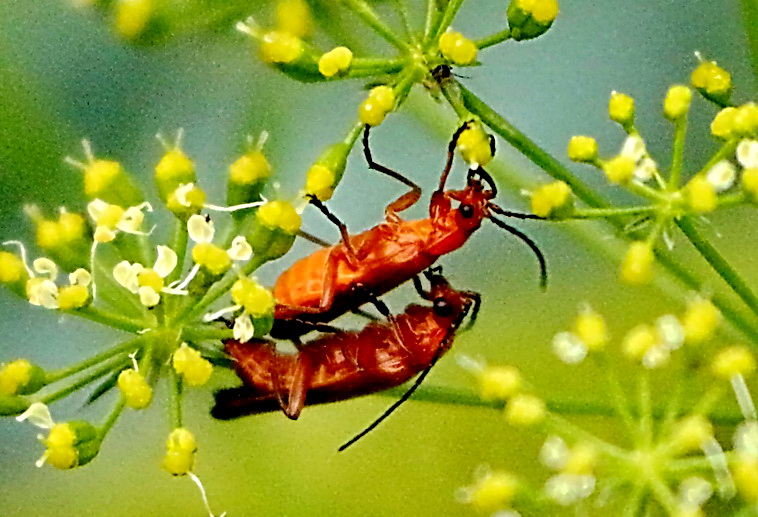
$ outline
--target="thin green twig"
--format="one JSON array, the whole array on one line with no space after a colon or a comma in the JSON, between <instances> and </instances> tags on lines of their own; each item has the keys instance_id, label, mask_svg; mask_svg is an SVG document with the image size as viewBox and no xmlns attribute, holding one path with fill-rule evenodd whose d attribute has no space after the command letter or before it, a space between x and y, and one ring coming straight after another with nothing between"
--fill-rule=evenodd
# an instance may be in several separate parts
<instances>
[{"instance_id":1,"label":"thin green twig","mask_svg":"<svg viewBox=\"0 0 758 517\"><path fill-rule=\"evenodd\" d=\"M46 384L51 384L63 379L69 377L89 368L120 354L126 353L132 350L139 348L146 336L138 336L138 337L128 340L100 353L90 357L79 363L65 368L53 371L47 373L45 378Z\"/></svg>"},{"instance_id":2,"label":"thin green twig","mask_svg":"<svg viewBox=\"0 0 758 517\"><path fill-rule=\"evenodd\" d=\"M393 32L391 28L387 26L370 6L369 4L362 0L343 0L344 3L354 12L371 28L380 36L395 47L402 52L407 52L409 48L407 43L402 40Z\"/></svg>"},{"instance_id":3,"label":"thin green twig","mask_svg":"<svg viewBox=\"0 0 758 517\"><path fill-rule=\"evenodd\" d=\"M498 44L508 40L511 38L511 34L510 29L505 29L505 30L495 33L475 41L475 45L481 50Z\"/></svg>"}]
</instances>

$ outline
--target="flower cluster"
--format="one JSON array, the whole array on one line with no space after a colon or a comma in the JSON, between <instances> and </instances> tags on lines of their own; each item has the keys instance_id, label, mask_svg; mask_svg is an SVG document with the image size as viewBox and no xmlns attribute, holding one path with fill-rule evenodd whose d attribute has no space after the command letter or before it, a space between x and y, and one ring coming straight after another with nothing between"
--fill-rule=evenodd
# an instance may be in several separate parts
<instances>
[{"instance_id":1,"label":"flower cluster","mask_svg":"<svg viewBox=\"0 0 758 517\"><path fill-rule=\"evenodd\" d=\"M249 149L229 165L227 204L210 204L198 182L194 164L181 148L181 133L173 145L162 140L165 150L155 167L154 180L169 217L161 218L119 162L96 157L85 140L85 161L65 160L82 170L84 191L89 201L84 214L62 208L56 217L49 218L33 205L26 210L36 229L36 247L47 255L30 261L28 249L21 241L6 241L0 255L0 283L32 305L88 319L133 334L131 338L93 354L84 361L60 370L47 370L22 358L0 365L0 415L18 415L18 421L27 420L49 432L40 438L46 450L38 465L46 463L62 470L87 465L98 453L100 445L125 407L138 411L149 407L163 378L173 401L169 417L176 430L171 434L164 466L173 476L193 475L192 469L196 447L193 435L182 425L181 400L184 388L203 386L210 379L215 364L229 364L219 340L234 338L243 342L267 333L273 323L274 297L250 275L261 265L286 253L300 227L300 217L294 206L285 200L267 201L260 195L272 171L262 151L263 140L249 142ZM103 423L98 426L80 420L54 424L47 405L104 378L89 399L100 397L116 386L119 393ZM171 225L171 232L163 232L158 226ZM224 224L221 233L215 230L216 221ZM167 243L158 235L172 234ZM233 329L227 327L227 318L233 319ZM68 274L61 282L61 270Z\"/></svg>"},{"instance_id":2,"label":"flower cluster","mask_svg":"<svg viewBox=\"0 0 758 517\"><path fill-rule=\"evenodd\" d=\"M560 360L574 368L588 361L605 372L611 405L595 408L594 413L617 417L623 424L623 433L613 433L611 439L566 417L574 409L580 415L587 408L541 401L514 366L488 366L466 358L462 364L479 378L480 396L487 401L502 401L505 405L504 419L511 426L527 428L546 437L538 458L547 473L541 486L507 471L487 469L477 474L474 484L461 490L460 499L480 511L518 516L518 509L536 504L580 507L605 505L613 493L626 492L624 512L632 515L644 510L675 516L703 516L703 506L712 499L748 505L755 505L758 479L758 430L755 406L746 380L757 370L754 356L745 346L732 343L728 331L720 329L721 315L710 300L694 296L683 315L668 314L630 329L615 347L604 318L588 306L582 308L571 330L557 333L552 348ZM736 424L732 436L716 434L716 424ZM722 408L731 397L739 409L729 413ZM624 381L631 376L637 385L633 396Z\"/></svg>"},{"instance_id":3,"label":"flower cluster","mask_svg":"<svg viewBox=\"0 0 758 517\"><path fill-rule=\"evenodd\" d=\"M574 205L570 187L562 180L536 188L530 195L534 214L559 220L568 219L634 217L630 224L632 241L621 265L621 278L629 284L642 284L651 281L657 242L661 239L671 246L670 231L675 224L692 240L698 232L692 223L692 217L701 217L718 209L758 201L758 105L754 101L732 106L730 99L732 89L730 74L714 62L705 60L697 53L700 62L691 77L692 86L707 100L721 107L711 123L711 133L722 145L700 170L685 175L683 160L687 118L693 95L692 89L684 85L675 85L669 88L663 103L663 114L674 126L673 151L668 171L661 171L659 164L648 152L645 141L635 125L635 103L633 98L623 93L612 92L608 107L609 118L620 125L627 135L618 153L608 157L600 157L597 140L589 136L573 136L568 145L568 155L571 160L593 166L603 172L609 183L620 186L643 199L646 203L629 207L577 209Z\"/></svg>"}]
</instances>

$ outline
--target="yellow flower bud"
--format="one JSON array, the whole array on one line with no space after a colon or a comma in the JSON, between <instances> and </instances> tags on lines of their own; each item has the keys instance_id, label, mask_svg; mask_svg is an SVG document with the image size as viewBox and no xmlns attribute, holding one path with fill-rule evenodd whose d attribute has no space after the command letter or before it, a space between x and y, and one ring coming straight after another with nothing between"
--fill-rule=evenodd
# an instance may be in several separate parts
<instances>
[{"instance_id":1,"label":"yellow flower bud","mask_svg":"<svg viewBox=\"0 0 758 517\"><path fill-rule=\"evenodd\" d=\"M738 113L738 109L733 107L727 107L723 109L716 115L711 124L711 133L718 138L726 140L734 136L736 131L735 122Z\"/></svg>"},{"instance_id":2,"label":"yellow flower bud","mask_svg":"<svg viewBox=\"0 0 758 517\"><path fill-rule=\"evenodd\" d=\"M152 399L152 389L142 374L133 369L129 368L122 371L119 375L117 382L118 387L125 399L126 405L134 409L143 409L149 406Z\"/></svg>"},{"instance_id":3,"label":"yellow flower bud","mask_svg":"<svg viewBox=\"0 0 758 517\"><path fill-rule=\"evenodd\" d=\"M278 29L297 37L302 38L308 35L311 31L311 27L312 23L309 6L304 0L279 0L276 7L276 24Z\"/></svg>"},{"instance_id":4,"label":"yellow flower bud","mask_svg":"<svg viewBox=\"0 0 758 517\"><path fill-rule=\"evenodd\" d=\"M261 60L266 63L271 64L279 63L284 64L293 62L300 58L304 52L304 46L302 40L297 36L287 32L281 31L272 31L265 34L261 40L260 53Z\"/></svg>"},{"instance_id":5,"label":"yellow flower bud","mask_svg":"<svg viewBox=\"0 0 758 517\"><path fill-rule=\"evenodd\" d=\"M137 276L139 286L144 286L152 288L158 294L164 287L164 281L162 277L154 270L150 268L144 268Z\"/></svg>"},{"instance_id":6,"label":"yellow flower bud","mask_svg":"<svg viewBox=\"0 0 758 517\"><path fill-rule=\"evenodd\" d=\"M387 114L394 107L395 97L394 91L389 86L383 85L372 88L367 97L359 107L359 120L363 123L372 126L377 126L382 122Z\"/></svg>"},{"instance_id":7,"label":"yellow flower bud","mask_svg":"<svg viewBox=\"0 0 758 517\"><path fill-rule=\"evenodd\" d=\"M534 38L540 36L550 28L558 13L558 4L556 0L514 0L510 2L507 12L508 21L511 32L511 37L517 41Z\"/></svg>"},{"instance_id":8,"label":"yellow flower bud","mask_svg":"<svg viewBox=\"0 0 758 517\"><path fill-rule=\"evenodd\" d=\"M506 405L505 414L506 421L511 425L518 427L529 427L540 423L545 418L547 411L545 404L541 399L533 395L520 393L513 396Z\"/></svg>"},{"instance_id":9,"label":"yellow flower bud","mask_svg":"<svg viewBox=\"0 0 758 517\"><path fill-rule=\"evenodd\" d=\"M179 349L175 351L172 357L172 364L176 372L183 376L186 383L192 386L203 386L209 379L213 369L212 364L201 356L199 351L189 347L186 343L182 343Z\"/></svg>"},{"instance_id":10,"label":"yellow flower bud","mask_svg":"<svg viewBox=\"0 0 758 517\"><path fill-rule=\"evenodd\" d=\"M176 428L170 433L167 443L167 452L163 462L163 467L171 474L175 476L181 476L185 475L193 469L195 454L197 450L197 445L193 434L185 428Z\"/></svg>"},{"instance_id":11,"label":"yellow flower bud","mask_svg":"<svg viewBox=\"0 0 758 517\"><path fill-rule=\"evenodd\" d=\"M45 375L43 370L25 359L18 359L0 366L0 395L25 395L35 393L45 385Z\"/></svg>"},{"instance_id":12,"label":"yellow flower bud","mask_svg":"<svg viewBox=\"0 0 758 517\"><path fill-rule=\"evenodd\" d=\"M632 179L636 165L634 161L630 157L623 155L619 155L603 163L603 169L609 181L615 184L624 184L628 182Z\"/></svg>"},{"instance_id":13,"label":"yellow flower bud","mask_svg":"<svg viewBox=\"0 0 758 517\"><path fill-rule=\"evenodd\" d=\"M103 194L109 189L118 178L123 176L125 172L119 162L107 160L95 160L85 167L84 174L84 186L85 194L89 199L100 198L104 198Z\"/></svg>"},{"instance_id":14,"label":"yellow flower bud","mask_svg":"<svg viewBox=\"0 0 758 517\"><path fill-rule=\"evenodd\" d=\"M731 92L732 86L730 74L725 70L712 61L702 61L694 71L691 76L691 83L703 96L722 104L728 102Z\"/></svg>"},{"instance_id":15,"label":"yellow flower bud","mask_svg":"<svg viewBox=\"0 0 758 517\"><path fill-rule=\"evenodd\" d=\"M21 259L12 253L4 251L0 251L0 283L9 284L21 282L25 282L28 277L28 274Z\"/></svg>"},{"instance_id":16,"label":"yellow flower bud","mask_svg":"<svg viewBox=\"0 0 758 517\"><path fill-rule=\"evenodd\" d=\"M114 6L115 16L114 23L115 31L122 37L128 40L134 40L144 33L150 22L155 9L154 0L117 0Z\"/></svg>"},{"instance_id":17,"label":"yellow flower bud","mask_svg":"<svg viewBox=\"0 0 758 517\"><path fill-rule=\"evenodd\" d=\"M459 135L457 141L457 146L464 161L470 164L484 166L488 164L493 157L493 149L491 143L490 135L485 132L480 123L476 122L471 122Z\"/></svg>"},{"instance_id":18,"label":"yellow flower bud","mask_svg":"<svg viewBox=\"0 0 758 517\"><path fill-rule=\"evenodd\" d=\"M639 325L628 332L621 343L622 351L630 360L640 361L652 347L656 345L658 337L654 330L649 325Z\"/></svg>"},{"instance_id":19,"label":"yellow flower bud","mask_svg":"<svg viewBox=\"0 0 758 517\"><path fill-rule=\"evenodd\" d=\"M519 392L522 385L522 379L519 370L513 366L498 366L494 367L486 367L479 375L479 391L480 397L484 400L506 400Z\"/></svg>"},{"instance_id":20,"label":"yellow flower bud","mask_svg":"<svg viewBox=\"0 0 758 517\"><path fill-rule=\"evenodd\" d=\"M555 215L562 210L559 210L567 205L571 199L571 189L564 181L557 181L539 187L531 193L531 209L534 214L540 217L549 217Z\"/></svg>"},{"instance_id":21,"label":"yellow flower bud","mask_svg":"<svg viewBox=\"0 0 758 517\"><path fill-rule=\"evenodd\" d=\"M736 375L748 375L754 372L756 368L756 361L749 349L744 346L736 345L724 349L719 352L714 359L712 365L712 370L716 376L727 380Z\"/></svg>"},{"instance_id":22,"label":"yellow flower bud","mask_svg":"<svg viewBox=\"0 0 758 517\"><path fill-rule=\"evenodd\" d=\"M718 199L714 185L702 176L694 176L688 183L685 188L686 198L688 206L695 212L700 213L708 213L714 211L718 205Z\"/></svg>"},{"instance_id":23,"label":"yellow flower bud","mask_svg":"<svg viewBox=\"0 0 758 517\"><path fill-rule=\"evenodd\" d=\"M713 436L713 427L709 420L701 415L692 415L681 420L675 424L673 431L672 444L679 452L684 453L701 449L704 442Z\"/></svg>"},{"instance_id":24,"label":"yellow flower bud","mask_svg":"<svg viewBox=\"0 0 758 517\"><path fill-rule=\"evenodd\" d=\"M335 174L325 166L320 164L314 164L309 170L306 178L305 193L316 196L319 200L324 201L330 199L333 194L335 179Z\"/></svg>"},{"instance_id":25,"label":"yellow flower bud","mask_svg":"<svg viewBox=\"0 0 758 517\"><path fill-rule=\"evenodd\" d=\"M290 234L294 234L300 229L301 219L299 215L292 205L284 201L272 201L261 206L256 215L257 221L261 224L273 229L279 228Z\"/></svg>"},{"instance_id":26,"label":"yellow flower bud","mask_svg":"<svg viewBox=\"0 0 758 517\"><path fill-rule=\"evenodd\" d=\"M742 186L745 191L752 196L754 201L758 201L758 168L748 168L743 171L742 176ZM0 271L2 270L2 266L0 264ZM0 275L2 275L1 271ZM1 276L0 279L1 282Z\"/></svg>"},{"instance_id":27,"label":"yellow flower bud","mask_svg":"<svg viewBox=\"0 0 758 517\"><path fill-rule=\"evenodd\" d=\"M440 36L439 41L439 48L443 56L449 60L454 64L459 65L468 65L476 61L478 49L474 42L467 38L461 33L453 31L448 31Z\"/></svg>"},{"instance_id":28,"label":"yellow flower bud","mask_svg":"<svg viewBox=\"0 0 758 517\"><path fill-rule=\"evenodd\" d=\"M271 167L264 154L259 150L246 153L236 160L229 168L229 181L235 183L245 185L252 184L264 179L268 178L271 172Z\"/></svg>"},{"instance_id":29,"label":"yellow flower bud","mask_svg":"<svg viewBox=\"0 0 758 517\"><path fill-rule=\"evenodd\" d=\"M517 492L519 484L517 479L513 475L503 472L489 472L480 479L475 485L471 487L468 499L469 504L476 510L486 513L491 513L503 507L509 506Z\"/></svg>"},{"instance_id":30,"label":"yellow flower bud","mask_svg":"<svg viewBox=\"0 0 758 517\"><path fill-rule=\"evenodd\" d=\"M155 174L154 178L162 200L166 201L175 190L181 185L195 183L196 177L194 164L184 152L179 147L175 147L165 152L155 168Z\"/></svg>"},{"instance_id":31,"label":"yellow flower bud","mask_svg":"<svg viewBox=\"0 0 758 517\"><path fill-rule=\"evenodd\" d=\"M675 85L670 87L664 101L664 115L670 120L674 121L684 117L689 110L692 97L692 92L687 86L681 85Z\"/></svg>"},{"instance_id":32,"label":"yellow flower bud","mask_svg":"<svg viewBox=\"0 0 758 517\"><path fill-rule=\"evenodd\" d=\"M585 443L579 443L571 451L567 460L561 471L562 473L580 475L592 475L597 462L597 451L592 445Z\"/></svg>"},{"instance_id":33,"label":"yellow flower bud","mask_svg":"<svg viewBox=\"0 0 758 517\"><path fill-rule=\"evenodd\" d=\"M251 278L244 277L236 281L231 290L232 299L237 305L241 305L247 313L254 317L259 317L273 313L275 302L272 292L263 287Z\"/></svg>"},{"instance_id":34,"label":"yellow flower bud","mask_svg":"<svg viewBox=\"0 0 758 517\"><path fill-rule=\"evenodd\" d=\"M634 99L628 95L614 91L611 95L609 103L609 117L614 121L625 127L631 127L634 123L635 110L634 107Z\"/></svg>"},{"instance_id":35,"label":"yellow flower bud","mask_svg":"<svg viewBox=\"0 0 758 517\"><path fill-rule=\"evenodd\" d=\"M754 504L758 503L758 459L750 457L741 457L736 460L732 467L732 475L737 489L740 495L750 504Z\"/></svg>"},{"instance_id":36,"label":"yellow flower bud","mask_svg":"<svg viewBox=\"0 0 758 517\"><path fill-rule=\"evenodd\" d=\"M598 157L598 146L595 138L587 136L573 136L568 145L568 155L571 160L577 162L592 163L596 161Z\"/></svg>"},{"instance_id":37,"label":"yellow flower bud","mask_svg":"<svg viewBox=\"0 0 758 517\"><path fill-rule=\"evenodd\" d=\"M58 295L58 304L60 310L74 310L84 307L90 300L90 294L88 288L83 285L70 285L59 288Z\"/></svg>"},{"instance_id":38,"label":"yellow flower bud","mask_svg":"<svg viewBox=\"0 0 758 517\"><path fill-rule=\"evenodd\" d=\"M352 62L353 54L347 47L339 46L321 56L318 63L319 72L325 77L330 78L342 72L346 72L349 68Z\"/></svg>"},{"instance_id":39,"label":"yellow flower bud","mask_svg":"<svg viewBox=\"0 0 758 517\"><path fill-rule=\"evenodd\" d=\"M206 242L202 242L195 245L192 250L192 257L194 262L202 267L211 274L215 276L221 275L227 272L231 268L232 262L231 258L225 250L211 243Z\"/></svg>"},{"instance_id":40,"label":"yellow flower bud","mask_svg":"<svg viewBox=\"0 0 758 517\"><path fill-rule=\"evenodd\" d=\"M686 342L693 344L697 344L706 341L712 337L721 319L721 314L714 304L710 300L704 299L697 299L689 304L682 323L684 329Z\"/></svg>"},{"instance_id":41,"label":"yellow flower bud","mask_svg":"<svg viewBox=\"0 0 758 517\"><path fill-rule=\"evenodd\" d=\"M575 333L584 344L588 350L595 351L603 349L607 343L609 338L606 323L602 316L594 311L590 308L586 308L578 316L575 323Z\"/></svg>"},{"instance_id":42,"label":"yellow flower bud","mask_svg":"<svg viewBox=\"0 0 758 517\"><path fill-rule=\"evenodd\" d=\"M758 131L758 105L754 102L749 102L739 107L734 119L734 126L736 131L743 135L750 136L755 135Z\"/></svg>"},{"instance_id":43,"label":"yellow flower bud","mask_svg":"<svg viewBox=\"0 0 758 517\"><path fill-rule=\"evenodd\" d=\"M651 245L643 241L636 241L631 244L621 264L621 276L622 280L630 284L644 284L649 282L652 277L652 268L655 258Z\"/></svg>"},{"instance_id":44,"label":"yellow flower bud","mask_svg":"<svg viewBox=\"0 0 758 517\"><path fill-rule=\"evenodd\" d=\"M100 446L100 439L98 431L90 424L84 421L72 421L72 422L56 424L50 430L48 437L42 440L47 449L42 459L55 468L66 470L87 464L98 454Z\"/></svg>"}]
</instances>

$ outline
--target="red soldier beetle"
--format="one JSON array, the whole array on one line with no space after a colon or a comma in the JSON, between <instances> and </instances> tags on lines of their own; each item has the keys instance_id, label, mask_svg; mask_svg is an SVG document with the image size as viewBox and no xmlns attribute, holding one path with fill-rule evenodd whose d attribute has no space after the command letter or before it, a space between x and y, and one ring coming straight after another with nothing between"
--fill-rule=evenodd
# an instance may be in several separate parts
<instances>
[{"instance_id":1,"label":"red soldier beetle","mask_svg":"<svg viewBox=\"0 0 758 517\"><path fill-rule=\"evenodd\" d=\"M456 131L448 146L447 160L437 190L432 193L428 219L404 221L397 214L419 201L421 190L417 185L400 174L373 161L368 142L370 129L366 127L363 137L364 154L370 168L390 176L410 186L411 190L388 205L385 211L386 221L357 235L349 235L345 225L316 198L311 197L311 203L321 210L341 231L341 243L321 249L296 262L277 279L273 291L277 303L271 336L283 338L296 337L368 302L373 302L385 317L392 318L377 297L414 277L432 265L441 256L460 248L479 227L485 218L524 241L538 258L540 269L540 285L545 288L547 277L545 259L535 243L521 231L496 218L494 214L522 219L543 219L534 215L504 210L493 202L498 190L490 175L481 167L468 170L466 187L462 190L445 190L445 185L451 170L458 137L469 125L468 121Z\"/></svg>"},{"instance_id":2,"label":"red soldier beetle","mask_svg":"<svg viewBox=\"0 0 758 517\"><path fill-rule=\"evenodd\" d=\"M414 278L414 285L423 298L432 302L432 306L412 304L392 322L388 320L370 322L362 330L327 333L301 346L295 354L282 354L271 340L258 339L243 343L231 339L225 343L226 352L234 359L237 373L244 386L218 391L212 414L215 418L226 420L248 415L274 411L280 408L291 419L297 419L305 406L354 398L400 385L421 373L412 387L378 420L358 436L343 446L342 450L375 427L414 392L440 357L451 347L453 339L465 316L471 311L471 322L475 319L480 303L480 296L476 292L455 290L437 271L426 271L425 275L430 283L430 291L424 291L418 278Z\"/></svg>"}]
</instances>

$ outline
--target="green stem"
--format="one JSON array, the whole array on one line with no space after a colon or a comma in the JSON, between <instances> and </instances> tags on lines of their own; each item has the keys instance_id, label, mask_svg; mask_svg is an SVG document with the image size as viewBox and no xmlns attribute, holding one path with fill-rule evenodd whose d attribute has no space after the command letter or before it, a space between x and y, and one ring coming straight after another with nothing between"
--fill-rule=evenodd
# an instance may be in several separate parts
<instances>
[{"instance_id":1,"label":"green stem","mask_svg":"<svg viewBox=\"0 0 758 517\"><path fill-rule=\"evenodd\" d=\"M669 515L677 515L679 512L679 504L675 495L671 491L668 485L658 476L656 472L650 472L650 475L647 480L649 486L656 499L666 510Z\"/></svg>"},{"instance_id":2,"label":"green stem","mask_svg":"<svg viewBox=\"0 0 758 517\"><path fill-rule=\"evenodd\" d=\"M409 17L409 14L404 0L393 0L393 4L401 20L403 28L404 29L406 38L410 41L414 38L413 32Z\"/></svg>"},{"instance_id":3,"label":"green stem","mask_svg":"<svg viewBox=\"0 0 758 517\"><path fill-rule=\"evenodd\" d=\"M510 29L505 29L505 30L498 32L475 41L475 45L481 50L498 44L510 39L511 35Z\"/></svg>"},{"instance_id":4,"label":"green stem","mask_svg":"<svg viewBox=\"0 0 758 517\"><path fill-rule=\"evenodd\" d=\"M576 219L606 219L610 217L633 216L648 214L656 212L657 208L653 206L640 206L636 207L604 208L576 209L567 220Z\"/></svg>"},{"instance_id":5,"label":"green stem","mask_svg":"<svg viewBox=\"0 0 758 517\"><path fill-rule=\"evenodd\" d=\"M182 417L182 380L173 367L169 367L169 381L170 385L169 390L169 397L170 419L174 429L182 427L183 418Z\"/></svg>"},{"instance_id":6,"label":"green stem","mask_svg":"<svg viewBox=\"0 0 758 517\"><path fill-rule=\"evenodd\" d=\"M677 224L690 241L718 274L737 294L755 315L758 315L758 298L752 291L748 285L740 275L726 260L710 242L704 238L694 223L692 217L683 217L677 220Z\"/></svg>"},{"instance_id":7,"label":"green stem","mask_svg":"<svg viewBox=\"0 0 758 517\"><path fill-rule=\"evenodd\" d=\"M445 10L443 14L436 25L433 30L424 41L424 49L427 50L436 44L441 34L445 32L451 24L458 12L460 8L463 4L464 0L449 0Z\"/></svg>"},{"instance_id":8,"label":"green stem","mask_svg":"<svg viewBox=\"0 0 758 517\"><path fill-rule=\"evenodd\" d=\"M758 88L758 32L755 27L758 27L758 2L755 0L741 0L741 4L743 24L747 39L750 51L750 63L752 68L754 87Z\"/></svg>"},{"instance_id":9,"label":"green stem","mask_svg":"<svg viewBox=\"0 0 758 517\"><path fill-rule=\"evenodd\" d=\"M407 52L409 49L407 44L403 41L385 24L368 4L362 0L343 0L346 5L351 9L371 28L379 35L402 52Z\"/></svg>"},{"instance_id":10,"label":"green stem","mask_svg":"<svg viewBox=\"0 0 758 517\"><path fill-rule=\"evenodd\" d=\"M463 86L456 82L460 90L465 107L472 113L478 116L485 124L528 158L554 178L566 182L577 196L589 206L595 208L605 208L609 205L607 201L586 186L579 180L566 168L551 155L522 133L470 91Z\"/></svg>"},{"instance_id":11,"label":"green stem","mask_svg":"<svg viewBox=\"0 0 758 517\"><path fill-rule=\"evenodd\" d=\"M729 208L740 205L744 204L749 200L744 190L736 193L723 195L718 196L718 208Z\"/></svg>"},{"instance_id":12,"label":"green stem","mask_svg":"<svg viewBox=\"0 0 758 517\"><path fill-rule=\"evenodd\" d=\"M609 456L625 463L628 463L628 453L623 449L606 441L561 417L550 413L548 423L554 433L564 436L568 436L577 441L581 441L592 444L598 450L602 451Z\"/></svg>"},{"instance_id":13,"label":"green stem","mask_svg":"<svg viewBox=\"0 0 758 517\"><path fill-rule=\"evenodd\" d=\"M47 373L45 379L46 384L51 384L63 379L69 377L89 368L120 354L126 353L141 346L141 342L146 338L143 335L126 341L112 348L95 355L77 364L58 370Z\"/></svg>"},{"instance_id":14,"label":"green stem","mask_svg":"<svg viewBox=\"0 0 758 517\"><path fill-rule=\"evenodd\" d=\"M181 337L181 341L191 341L193 342L207 340L216 340L233 339L233 330L215 327L208 325L210 326L200 326L186 327L182 330Z\"/></svg>"},{"instance_id":15,"label":"green stem","mask_svg":"<svg viewBox=\"0 0 758 517\"><path fill-rule=\"evenodd\" d=\"M62 311L68 314L79 316L101 324L133 333L138 332L149 326L143 322L119 315L113 314L93 306L90 306L70 311Z\"/></svg>"},{"instance_id":16,"label":"green stem","mask_svg":"<svg viewBox=\"0 0 758 517\"><path fill-rule=\"evenodd\" d=\"M425 19L424 34L423 41L426 42L429 38L437 20L439 20L439 13L437 7L437 0L427 0L427 6Z\"/></svg>"},{"instance_id":17,"label":"green stem","mask_svg":"<svg viewBox=\"0 0 758 517\"><path fill-rule=\"evenodd\" d=\"M348 78L359 78L368 77L385 74L395 74L401 71L406 64L407 60L398 58L355 58L351 63L349 71L345 77Z\"/></svg>"},{"instance_id":18,"label":"green stem","mask_svg":"<svg viewBox=\"0 0 758 517\"><path fill-rule=\"evenodd\" d=\"M681 178L687 122L687 116L685 115L675 121L675 133L673 145L672 160L667 188L668 192L676 192L679 188Z\"/></svg>"},{"instance_id":19,"label":"green stem","mask_svg":"<svg viewBox=\"0 0 758 517\"><path fill-rule=\"evenodd\" d=\"M502 410L503 402L482 400L474 391L432 385L420 387L414 394L411 400L417 402L423 402L446 405ZM553 413L565 416L583 416L618 417L618 412L616 408L607 404L591 401L546 400L546 406ZM744 417L737 411L731 412L721 408L715 411L711 408L707 414L710 421L716 425L727 426L734 426L744 421ZM407 386L400 386L375 394L386 397L397 398L403 395L407 390ZM659 420L665 417L666 406L652 406L651 413L654 419ZM641 413L640 409L636 407L630 407L628 413L631 417L639 417Z\"/></svg>"},{"instance_id":20,"label":"green stem","mask_svg":"<svg viewBox=\"0 0 758 517\"><path fill-rule=\"evenodd\" d=\"M183 271L188 242L188 232L186 223L178 218L174 218L175 224L173 239L171 244L171 248L177 254L177 263L175 268L166 278L166 283L167 285L176 280L179 279Z\"/></svg>"},{"instance_id":21,"label":"green stem","mask_svg":"<svg viewBox=\"0 0 758 517\"><path fill-rule=\"evenodd\" d=\"M649 372L645 367L638 376L639 402L641 411L640 420L640 433L643 445L647 448L653 443L653 420L652 415Z\"/></svg>"},{"instance_id":22,"label":"green stem","mask_svg":"<svg viewBox=\"0 0 758 517\"><path fill-rule=\"evenodd\" d=\"M98 368L92 371L88 374L70 385L56 391L40 397L39 401L46 404L50 404L75 392L100 378L105 375L113 371L123 363L123 358L115 358L115 359L103 364Z\"/></svg>"},{"instance_id":23,"label":"green stem","mask_svg":"<svg viewBox=\"0 0 758 517\"><path fill-rule=\"evenodd\" d=\"M630 495L627 503L624 508L622 517L637 517L640 508L642 503L645 492L643 483L637 481L634 486Z\"/></svg>"},{"instance_id":24,"label":"green stem","mask_svg":"<svg viewBox=\"0 0 758 517\"><path fill-rule=\"evenodd\" d=\"M100 440L103 441L108 433L116 422L125 406L125 399L121 394L116 404L112 410L99 430Z\"/></svg>"}]
</instances>

